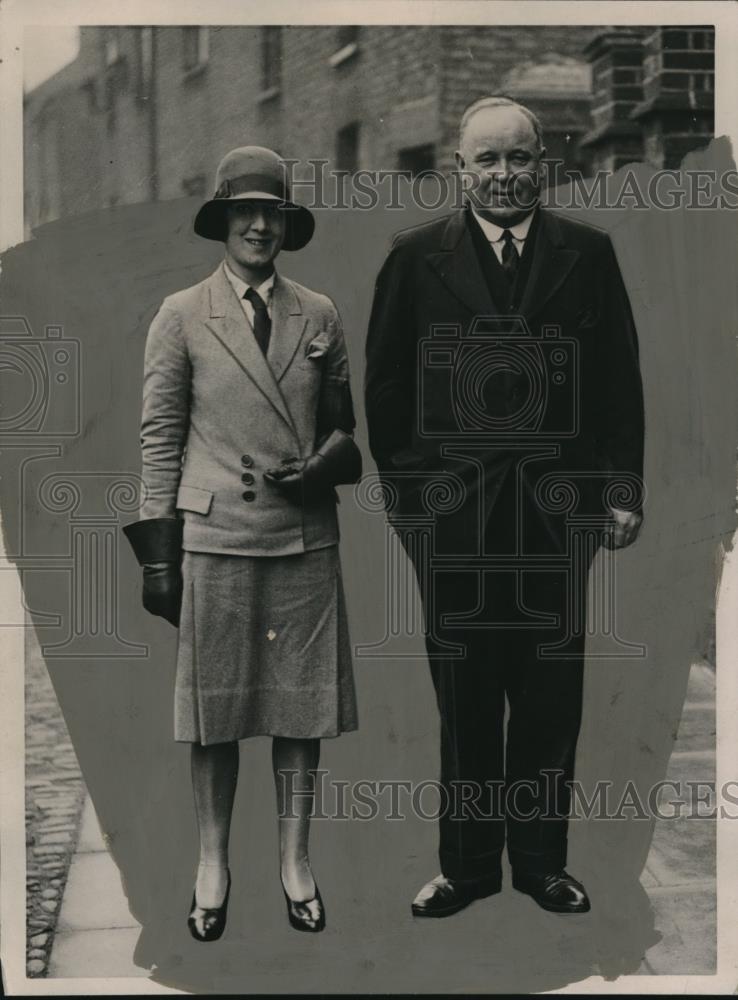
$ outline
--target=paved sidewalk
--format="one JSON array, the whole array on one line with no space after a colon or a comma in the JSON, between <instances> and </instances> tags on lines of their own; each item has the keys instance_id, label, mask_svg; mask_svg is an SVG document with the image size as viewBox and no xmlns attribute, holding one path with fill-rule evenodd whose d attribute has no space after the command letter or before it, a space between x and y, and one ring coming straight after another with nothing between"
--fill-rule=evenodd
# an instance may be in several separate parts
<instances>
[{"instance_id":1,"label":"paved sidewalk","mask_svg":"<svg viewBox=\"0 0 738 1000\"><path fill-rule=\"evenodd\" d=\"M716 941L715 820L708 819L658 820L652 846L642 880L655 911L655 925L663 939L649 951L638 971L643 975L714 974L716 965ZM133 964L132 956L140 927L130 915L117 869L105 848L89 797L84 807L81 830L64 895L49 966L49 977L144 977L149 973ZM666 778L676 781L714 780L715 758L715 673L708 665L697 664L692 668L685 707Z\"/></svg>"},{"instance_id":2,"label":"paved sidewalk","mask_svg":"<svg viewBox=\"0 0 738 1000\"><path fill-rule=\"evenodd\" d=\"M716 970L717 932L716 899L716 822L714 818L680 818L676 820L657 820L651 849L641 881L646 889L655 912L655 927L662 935L662 941L648 951L640 971L645 974L714 974ZM715 781L715 671L705 664L695 664L691 670L686 700L666 779L683 783ZM705 805L699 811L705 813L709 811Z\"/></svg>"},{"instance_id":3,"label":"paved sidewalk","mask_svg":"<svg viewBox=\"0 0 738 1000\"><path fill-rule=\"evenodd\" d=\"M69 872L48 969L48 976L66 978L147 977L149 972L133 964L132 956L141 927L130 914L117 867L105 847L92 803L88 796L84 805L77 847Z\"/></svg>"},{"instance_id":4,"label":"paved sidewalk","mask_svg":"<svg viewBox=\"0 0 738 1000\"><path fill-rule=\"evenodd\" d=\"M26 966L28 977L45 977L68 870L73 857L86 790L65 722L29 616L26 611L23 635L25 650L25 670L24 683L25 705L26 919ZM23 621L23 608L18 614Z\"/></svg>"}]
</instances>

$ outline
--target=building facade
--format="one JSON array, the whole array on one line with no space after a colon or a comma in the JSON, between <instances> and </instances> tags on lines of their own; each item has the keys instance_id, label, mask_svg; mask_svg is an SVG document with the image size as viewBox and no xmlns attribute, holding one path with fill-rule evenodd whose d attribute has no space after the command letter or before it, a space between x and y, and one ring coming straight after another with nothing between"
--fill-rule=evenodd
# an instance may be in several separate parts
<instances>
[{"instance_id":1,"label":"building facade","mask_svg":"<svg viewBox=\"0 0 738 1000\"><path fill-rule=\"evenodd\" d=\"M339 26L309 27L164 27L138 26L81 28L78 58L25 97L25 211L27 231L46 222L104 206L210 194L216 163L227 150L244 143L271 146L288 158L326 160L331 168L342 170L452 170L460 114L471 101L489 93L504 93L528 105L543 121L548 154L572 170L615 169L623 162L646 159L658 166L677 166L684 151L707 143L712 134L713 29L605 28L588 26Z\"/></svg>"}]
</instances>

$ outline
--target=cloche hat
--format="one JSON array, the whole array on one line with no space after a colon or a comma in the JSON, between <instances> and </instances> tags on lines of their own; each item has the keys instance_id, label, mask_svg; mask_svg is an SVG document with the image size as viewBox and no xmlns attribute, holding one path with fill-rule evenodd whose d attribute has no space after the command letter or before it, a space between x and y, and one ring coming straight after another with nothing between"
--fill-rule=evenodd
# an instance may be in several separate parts
<instances>
[{"instance_id":1,"label":"cloche hat","mask_svg":"<svg viewBox=\"0 0 738 1000\"><path fill-rule=\"evenodd\" d=\"M194 222L194 230L197 235L212 240L224 242L227 237L227 206L234 201L255 199L281 202L285 210L286 222L284 250L298 250L306 246L312 237L315 224L313 215L308 209L292 202L287 167L277 153L267 148L256 146L247 146L232 150L220 161L216 176L216 190L213 198L204 204L198 212Z\"/></svg>"}]
</instances>

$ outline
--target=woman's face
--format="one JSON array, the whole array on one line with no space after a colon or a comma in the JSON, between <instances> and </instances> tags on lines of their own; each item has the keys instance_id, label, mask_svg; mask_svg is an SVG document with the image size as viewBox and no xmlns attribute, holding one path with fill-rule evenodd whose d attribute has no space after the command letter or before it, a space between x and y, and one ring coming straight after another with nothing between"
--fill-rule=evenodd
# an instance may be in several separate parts
<instances>
[{"instance_id":1,"label":"woman's face","mask_svg":"<svg viewBox=\"0 0 738 1000\"><path fill-rule=\"evenodd\" d=\"M279 202L266 200L245 200L228 206L228 233L226 241L226 252L233 262L247 269L264 270L270 266L281 250L284 242L286 224L284 212Z\"/></svg>"}]
</instances>

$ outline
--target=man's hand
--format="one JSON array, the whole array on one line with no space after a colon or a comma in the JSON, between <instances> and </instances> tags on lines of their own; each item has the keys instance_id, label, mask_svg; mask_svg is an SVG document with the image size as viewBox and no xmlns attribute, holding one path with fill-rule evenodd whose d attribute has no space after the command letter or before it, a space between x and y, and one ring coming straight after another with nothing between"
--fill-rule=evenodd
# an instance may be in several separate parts
<instances>
[{"instance_id":1,"label":"man's hand","mask_svg":"<svg viewBox=\"0 0 738 1000\"><path fill-rule=\"evenodd\" d=\"M625 548L631 545L637 538L643 519L642 513L638 511L627 511L610 508L613 523L605 529L604 545L611 550Z\"/></svg>"}]
</instances>

